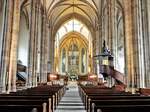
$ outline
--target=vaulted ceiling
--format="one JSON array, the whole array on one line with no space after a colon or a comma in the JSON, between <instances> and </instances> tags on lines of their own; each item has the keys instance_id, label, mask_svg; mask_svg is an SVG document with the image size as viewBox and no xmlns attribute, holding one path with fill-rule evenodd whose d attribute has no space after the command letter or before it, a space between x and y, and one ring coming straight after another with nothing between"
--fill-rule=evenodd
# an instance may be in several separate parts
<instances>
[{"instance_id":1,"label":"vaulted ceiling","mask_svg":"<svg viewBox=\"0 0 150 112\"><path fill-rule=\"evenodd\" d=\"M41 2L46 9L48 18L53 21L52 22L52 23L56 23L61 19L67 16L68 15L74 16L77 15L81 15L85 18L92 23L94 23L98 18L99 17L98 10L100 0L41 0Z\"/></svg>"},{"instance_id":2,"label":"vaulted ceiling","mask_svg":"<svg viewBox=\"0 0 150 112\"><path fill-rule=\"evenodd\" d=\"M99 20L100 4L101 0L41 0L42 5L46 8L47 15L53 27L54 25L55 27L55 31L57 31L60 26L65 22L70 19L75 18L79 20L83 23L89 27L87 28L91 28L95 27L95 25Z\"/></svg>"},{"instance_id":3,"label":"vaulted ceiling","mask_svg":"<svg viewBox=\"0 0 150 112\"><path fill-rule=\"evenodd\" d=\"M79 20L83 23L89 28L92 27L92 28L95 27L95 26L99 20L99 15L101 3L101 0L39 0L39 1L45 10L48 18L52 26L55 26L55 31L59 29L58 28L68 20L74 18L78 19ZM21 0L26 3L24 5L26 8L28 10L30 2L29 4L29 1L31 0ZM29 11L25 11L27 12Z\"/></svg>"}]
</instances>

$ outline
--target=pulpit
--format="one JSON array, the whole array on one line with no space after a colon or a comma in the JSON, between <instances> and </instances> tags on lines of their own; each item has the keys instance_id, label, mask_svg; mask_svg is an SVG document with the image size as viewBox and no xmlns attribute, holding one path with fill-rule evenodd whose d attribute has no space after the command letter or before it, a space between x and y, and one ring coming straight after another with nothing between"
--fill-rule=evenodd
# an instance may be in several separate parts
<instances>
[{"instance_id":1,"label":"pulpit","mask_svg":"<svg viewBox=\"0 0 150 112\"><path fill-rule=\"evenodd\" d=\"M123 84L125 84L126 80L125 82L125 75L114 69L114 65L113 62L114 64L114 59L110 52L110 51L106 46L105 42L104 40L103 46L102 53L99 55L94 56L95 59L97 63L96 62L97 68L97 74L102 74L102 75L105 81L109 76L110 76L116 80L116 83Z\"/></svg>"}]
</instances>

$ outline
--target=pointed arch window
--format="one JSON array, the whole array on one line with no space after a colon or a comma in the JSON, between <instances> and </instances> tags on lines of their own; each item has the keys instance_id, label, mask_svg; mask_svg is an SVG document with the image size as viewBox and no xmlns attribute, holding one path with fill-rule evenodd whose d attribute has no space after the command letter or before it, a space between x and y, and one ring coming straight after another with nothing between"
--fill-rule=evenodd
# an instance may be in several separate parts
<instances>
[{"instance_id":1,"label":"pointed arch window","mask_svg":"<svg viewBox=\"0 0 150 112\"><path fill-rule=\"evenodd\" d=\"M74 44L76 43L71 43L69 47L68 61L68 67L69 71L72 70L76 71L77 73L79 70L79 50L78 45Z\"/></svg>"},{"instance_id":2,"label":"pointed arch window","mask_svg":"<svg viewBox=\"0 0 150 112\"><path fill-rule=\"evenodd\" d=\"M76 19L70 19L72 20L68 21L60 27L56 35L59 34L59 38L58 36L59 40L68 33L74 31L75 31L79 33L80 33L88 39L90 36L91 38L91 34L88 28L82 23Z\"/></svg>"},{"instance_id":3,"label":"pointed arch window","mask_svg":"<svg viewBox=\"0 0 150 112\"><path fill-rule=\"evenodd\" d=\"M63 48L62 53L62 73L65 73L66 69L66 52L65 48Z\"/></svg>"},{"instance_id":4,"label":"pointed arch window","mask_svg":"<svg viewBox=\"0 0 150 112\"><path fill-rule=\"evenodd\" d=\"M81 53L81 72L84 73L85 73L86 69L85 71L86 65L86 52L84 48L82 48Z\"/></svg>"}]
</instances>

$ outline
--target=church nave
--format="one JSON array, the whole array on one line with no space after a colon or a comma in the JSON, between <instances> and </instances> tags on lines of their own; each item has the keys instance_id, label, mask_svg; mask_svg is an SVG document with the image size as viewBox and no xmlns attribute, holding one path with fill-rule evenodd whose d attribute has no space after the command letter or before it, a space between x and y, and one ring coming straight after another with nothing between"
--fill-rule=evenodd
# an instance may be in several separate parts
<instances>
[{"instance_id":1,"label":"church nave","mask_svg":"<svg viewBox=\"0 0 150 112\"><path fill-rule=\"evenodd\" d=\"M150 0L0 0L0 112L65 112L69 111L78 112L148 112L150 111L150 57Z\"/></svg>"}]
</instances>

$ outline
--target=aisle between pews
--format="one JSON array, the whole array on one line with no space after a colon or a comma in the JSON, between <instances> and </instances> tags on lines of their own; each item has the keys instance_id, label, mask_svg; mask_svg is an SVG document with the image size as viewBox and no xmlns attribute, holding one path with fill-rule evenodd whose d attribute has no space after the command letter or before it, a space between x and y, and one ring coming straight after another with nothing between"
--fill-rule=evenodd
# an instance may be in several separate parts
<instances>
[{"instance_id":1,"label":"aisle between pews","mask_svg":"<svg viewBox=\"0 0 150 112\"><path fill-rule=\"evenodd\" d=\"M78 87L76 83L72 84L70 84L67 86L68 90L66 90L66 92L59 103L57 108L55 112L86 112L85 108L81 99L79 95Z\"/></svg>"}]
</instances>

